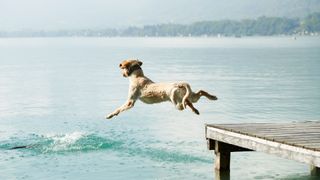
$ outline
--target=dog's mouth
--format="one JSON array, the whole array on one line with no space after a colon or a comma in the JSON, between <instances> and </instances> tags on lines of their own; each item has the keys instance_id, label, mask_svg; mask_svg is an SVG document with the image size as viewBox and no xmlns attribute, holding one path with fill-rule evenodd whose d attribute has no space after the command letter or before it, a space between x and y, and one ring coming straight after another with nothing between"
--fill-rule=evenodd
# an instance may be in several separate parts
<instances>
[{"instance_id":1,"label":"dog's mouth","mask_svg":"<svg viewBox=\"0 0 320 180\"><path fill-rule=\"evenodd\" d=\"M127 68L120 68L122 69L122 73L123 77L129 77L133 72L137 70L141 70L141 69L140 65L136 64Z\"/></svg>"},{"instance_id":2,"label":"dog's mouth","mask_svg":"<svg viewBox=\"0 0 320 180\"><path fill-rule=\"evenodd\" d=\"M128 71L127 73L124 69L122 73L123 77L128 77Z\"/></svg>"}]
</instances>

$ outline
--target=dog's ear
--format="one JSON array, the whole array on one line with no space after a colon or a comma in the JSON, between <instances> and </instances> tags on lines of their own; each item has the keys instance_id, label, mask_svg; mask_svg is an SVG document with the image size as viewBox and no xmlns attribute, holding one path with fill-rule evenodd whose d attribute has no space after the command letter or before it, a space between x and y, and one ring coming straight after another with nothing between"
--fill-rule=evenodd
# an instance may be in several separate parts
<instances>
[{"instance_id":1,"label":"dog's ear","mask_svg":"<svg viewBox=\"0 0 320 180\"><path fill-rule=\"evenodd\" d=\"M130 64L130 62L126 60L122 61L119 65L119 68L123 69L127 68Z\"/></svg>"},{"instance_id":2,"label":"dog's ear","mask_svg":"<svg viewBox=\"0 0 320 180\"><path fill-rule=\"evenodd\" d=\"M140 67L141 66L142 66L143 63L137 59L138 60L136 60Z\"/></svg>"}]
</instances>

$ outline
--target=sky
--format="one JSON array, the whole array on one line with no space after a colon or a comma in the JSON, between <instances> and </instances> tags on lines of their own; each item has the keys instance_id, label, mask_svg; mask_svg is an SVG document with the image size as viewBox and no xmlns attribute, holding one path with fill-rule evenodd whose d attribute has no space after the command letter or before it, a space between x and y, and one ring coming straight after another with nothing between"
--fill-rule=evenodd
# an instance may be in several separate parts
<instances>
[{"instance_id":1,"label":"sky","mask_svg":"<svg viewBox=\"0 0 320 180\"><path fill-rule=\"evenodd\" d=\"M218 0L0 0L0 31L21 30L60 30L81 29L124 28L130 26L138 26L168 23L179 23L186 24L198 21L207 20L235 19L256 18L260 16L301 17L311 13L320 11L320 0L230 0L226 1Z\"/></svg>"}]
</instances>

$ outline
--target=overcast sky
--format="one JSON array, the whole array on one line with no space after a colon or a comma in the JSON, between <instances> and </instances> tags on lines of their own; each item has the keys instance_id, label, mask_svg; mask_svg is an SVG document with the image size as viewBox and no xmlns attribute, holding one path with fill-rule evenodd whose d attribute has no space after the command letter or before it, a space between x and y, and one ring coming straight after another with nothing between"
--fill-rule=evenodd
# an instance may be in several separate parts
<instances>
[{"instance_id":1,"label":"overcast sky","mask_svg":"<svg viewBox=\"0 0 320 180\"><path fill-rule=\"evenodd\" d=\"M234 19L253 18L264 15L269 16L281 16L296 17L303 16L312 12L320 11L320 0L230 0L226 1L218 0L0 0L0 30L19 30L23 29L40 30L74 29L91 28L103 28L136 26L140 26L148 24L171 23L191 23L196 21L207 20Z\"/></svg>"}]
</instances>

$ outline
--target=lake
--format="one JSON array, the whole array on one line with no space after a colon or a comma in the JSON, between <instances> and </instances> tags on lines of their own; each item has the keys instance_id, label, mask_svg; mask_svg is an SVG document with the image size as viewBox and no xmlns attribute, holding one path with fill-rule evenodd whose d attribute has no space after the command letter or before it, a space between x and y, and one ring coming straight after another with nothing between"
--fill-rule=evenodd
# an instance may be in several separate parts
<instances>
[{"instance_id":1,"label":"lake","mask_svg":"<svg viewBox=\"0 0 320 180\"><path fill-rule=\"evenodd\" d=\"M141 179L214 179L213 171L214 153L207 150L203 124L210 123L296 122L320 120L320 37L259 37L237 38L74 38L0 38L0 179ZM126 101L129 80L123 77L118 66L121 61L128 58L139 58L143 63L142 67L146 76L156 82L188 81L194 91L202 89L218 96L219 101L210 101L203 97L194 105L200 112L200 116L196 115L189 109L178 111L168 102L150 105L137 102L134 108L115 117L111 121L103 118ZM309 165L260 153L242 152L232 154L231 167L231 179L304 179L309 177ZM27 149L8 150L12 147L28 145Z\"/></svg>"}]
</instances>

